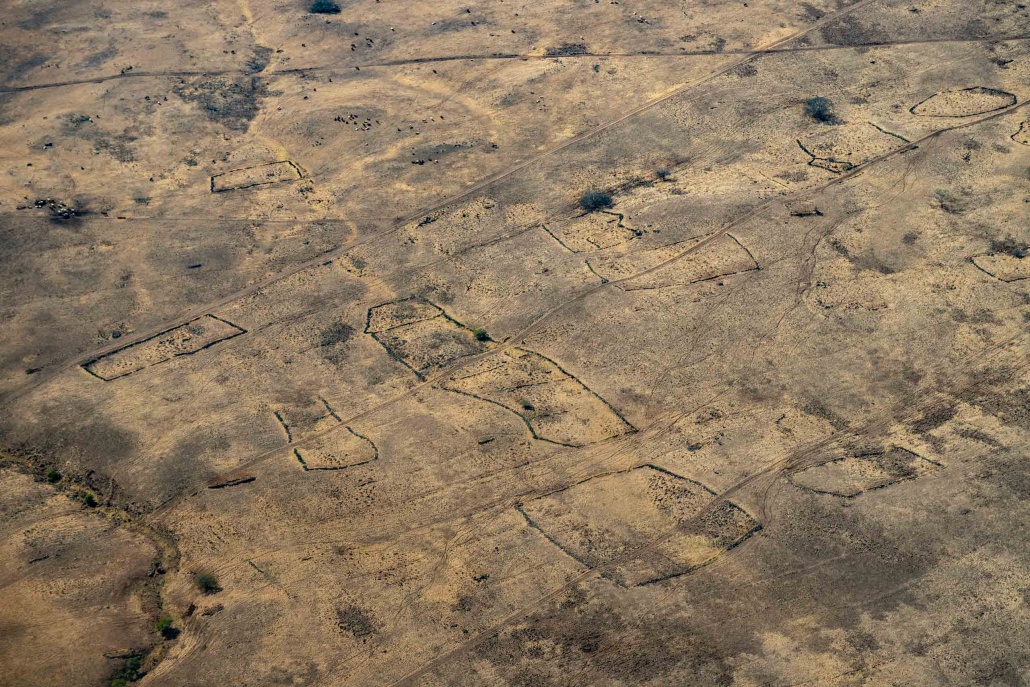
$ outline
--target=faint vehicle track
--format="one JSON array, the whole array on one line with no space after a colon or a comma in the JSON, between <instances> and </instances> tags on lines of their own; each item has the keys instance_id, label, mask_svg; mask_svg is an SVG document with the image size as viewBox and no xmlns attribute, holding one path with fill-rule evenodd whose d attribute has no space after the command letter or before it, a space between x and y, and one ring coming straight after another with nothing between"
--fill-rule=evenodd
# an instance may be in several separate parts
<instances>
[{"instance_id":1,"label":"faint vehicle track","mask_svg":"<svg viewBox=\"0 0 1030 687\"><path fill-rule=\"evenodd\" d=\"M588 298L601 290L659 271L725 236L730 231L757 216L762 211L775 204L784 203L792 198L808 195L842 183L862 173L870 167L916 148L925 143L951 131L967 128L1008 114L1027 105L1030 100L1002 111L971 121L938 130L870 160L814 189L808 189L791 196L770 198L723 226L721 230L712 234L666 260L643 271L621 278L597 284L545 311L524 328L497 346L480 354L467 357L384 401L345 419L344 424L349 425L395 404L424 389L429 388L449 378L455 373L473 363L520 345L526 338L537 332L544 323L558 313ZM258 455L240 464L227 473L216 476L221 479L229 477L279 455L286 448L278 447ZM337 430L338 426L315 433L292 445L296 447ZM161 505L157 511L165 511L187 495L183 494Z\"/></svg>"},{"instance_id":2,"label":"faint vehicle track","mask_svg":"<svg viewBox=\"0 0 1030 687\"><path fill-rule=\"evenodd\" d=\"M501 180L506 179L546 158L606 131L686 92L715 79L773 50L783 46L871 3L876 0L858 0L852 4L826 16L807 27L766 46L744 54L743 59L737 60L679 88L630 110L623 115L573 137L526 159L496 174L487 177L459 193L407 217L399 218L383 231L342 244L296 266L265 278L242 290L228 294L220 299L200 305L156 327L148 329L118 343L97 349L64 363L41 371L34 375L32 382L2 397L2 402L9 403L41 385L56 375L91 359L145 339L165 329L177 326L206 312L251 295L272 284L321 264L326 264L336 257L357 246L392 235L408 224L456 203L464 201ZM838 181L848 177L842 174Z\"/></svg>"},{"instance_id":3,"label":"faint vehicle track","mask_svg":"<svg viewBox=\"0 0 1030 687\"><path fill-rule=\"evenodd\" d=\"M767 490L782 472L828 460L824 451L843 439L881 431L892 424L916 418L923 413L936 407L935 401L926 406L923 402L929 384L923 384L912 392L910 402L904 405L904 411L896 415L888 414L870 420L855 428L841 431L792 450L782 457L768 464L760 470L740 480L719 494L697 514L658 536L637 546L627 548L605 563L588 568L561 585L547 592L528 604L514 611L470 638L392 683L391 687L414 684L416 680L498 632L505 626L527 615L535 609L569 591L577 585L598 573L602 573L668 539L681 529L697 523L706 515L737 493L749 486L763 480L768 481ZM1030 335L1022 333L969 357L970 362ZM976 379L967 387L974 389L984 385L983 379ZM1020 355L1022 365L1026 365L1028 354Z\"/></svg>"},{"instance_id":4,"label":"faint vehicle track","mask_svg":"<svg viewBox=\"0 0 1030 687\"><path fill-rule=\"evenodd\" d=\"M634 51L578 52L560 55L532 53L493 53L419 57L351 65L345 66L345 70L384 68L412 65L464 61L546 60L620 57L677 58L724 56L754 56L768 54L833 51L866 48L949 43L983 43L1030 40L1030 36L1018 34L977 38L935 38L820 45L788 48L771 47L753 50L740 49L668 52L652 51ZM313 65L306 67L296 67L266 72L257 72L251 69L228 69L161 71L131 71L110 75L29 85L0 87L0 94L24 92L90 84L98 84L117 80L147 78L185 78L190 77L303 75L309 73L327 72L335 75L345 73L339 66ZM796 36L784 40L792 40Z\"/></svg>"}]
</instances>

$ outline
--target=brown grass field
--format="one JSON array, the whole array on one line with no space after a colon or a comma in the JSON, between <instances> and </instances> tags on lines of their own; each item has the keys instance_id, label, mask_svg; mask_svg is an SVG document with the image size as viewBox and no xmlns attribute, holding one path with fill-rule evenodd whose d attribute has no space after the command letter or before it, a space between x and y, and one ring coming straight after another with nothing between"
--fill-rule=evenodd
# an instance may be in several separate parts
<instances>
[{"instance_id":1,"label":"brown grass field","mask_svg":"<svg viewBox=\"0 0 1030 687\"><path fill-rule=\"evenodd\" d=\"M0 686L344 686L1030 686L1030 84L1030 6L1010 0L436 0L322 0L184 0L9 0L0 13L0 618Z\"/></svg>"}]
</instances>

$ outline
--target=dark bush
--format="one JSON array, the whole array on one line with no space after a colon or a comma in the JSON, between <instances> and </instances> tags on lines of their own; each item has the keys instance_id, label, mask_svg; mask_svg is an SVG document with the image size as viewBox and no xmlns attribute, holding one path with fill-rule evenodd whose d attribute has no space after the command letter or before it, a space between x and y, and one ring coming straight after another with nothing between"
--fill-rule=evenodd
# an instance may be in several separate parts
<instances>
[{"instance_id":1,"label":"dark bush","mask_svg":"<svg viewBox=\"0 0 1030 687\"><path fill-rule=\"evenodd\" d=\"M662 181L668 180L671 176L672 172L668 169L663 168L662 169L658 169L655 173L658 179Z\"/></svg>"},{"instance_id":2,"label":"dark bush","mask_svg":"<svg viewBox=\"0 0 1030 687\"><path fill-rule=\"evenodd\" d=\"M310 12L318 14L339 14L341 11L341 7L333 0L314 0L310 7Z\"/></svg>"},{"instance_id":3,"label":"dark bush","mask_svg":"<svg viewBox=\"0 0 1030 687\"><path fill-rule=\"evenodd\" d=\"M173 627L173 619L169 616L162 616L155 624L155 629L166 639L175 639L179 634L179 630Z\"/></svg>"},{"instance_id":4,"label":"dark bush","mask_svg":"<svg viewBox=\"0 0 1030 687\"><path fill-rule=\"evenodd\" d=\"M473 330L473 334L474 338L478 341L490 341L491 339L489 335L485 329L481 328L477 328Z\"/></svg>"},{"instance_id":5,"label":"dark bush","mask_svg":"<svg viewBox=\"0 0 1030 687\"><path fill-rule=\"evenodd\" d=\"M579 202L582 209L588 212L594 211L612 206L613 200L610 194L602 191L590 191L582 195Z\"/></svg>"},{"instance_id":6,"label":"dark bush","mask_svg":"<svg viewBox=\"0 0 1030 687\"><path fill-rule=\"evenodd\" d=\"M109 687L126 687L131 683L140 680L145 674L142 669L143 663L143 658L140 653L134 652L123 657L123 663L115 672L110 679Z\"/></svg>"},{"instance_id":7,"label":"dark bush","mask_svg":"<svg viewBox=\"0 0 1030 687\"><path fill-rule=\"evenodd\" d=\"M46 481L51 484L55 484L62 479L62 474L56 469L50 469L46 475Z\"/></svg>"},{"instance_id":8,"label":"dark bush","mask_svg":"<svg viewBox=\"0 0 1030 687\"><path fill-rule=\"evenodd\" d=\"M1005 253L1020 259L1026 258L1030 253L1030 243L1017 241L1010 236L1002 240L991 240L990 252L995 254L998 253Z\"/></svg>"},{"instance_id":9,"label":"dark bush","mask_svg":"<svg viewBox=\"0 0 1030 687\"><path fill-rule=\"evenodd\" d=\"M86 506L91 508L96 507L98 503L94 494L90 492L86 492L82 497L82 501Z\"/></svg>"},{"instance_id":10,"label":"dark bush","mask_svg":"<svg viewBox=\"0 0 1030 687\"><path fill-rule=\"evenodd\" d=\"M194 579L194 583L201 592L205 594L214 594L222 590L215 575L205 572L197 574Z\"/></svg>"},{"instance_id":11,"label":"dark bush","mask_svg":"<svg viewBox=\"0 0 1030 687\"><path fill-rule=\"evenodd\" d=\"M820 123L829 124L838 124L840 120L836 116L833 111L833 103L828 98L817 96L809 99L805 101L804 106L805 113Z\"/></svg>"}]
</instances>

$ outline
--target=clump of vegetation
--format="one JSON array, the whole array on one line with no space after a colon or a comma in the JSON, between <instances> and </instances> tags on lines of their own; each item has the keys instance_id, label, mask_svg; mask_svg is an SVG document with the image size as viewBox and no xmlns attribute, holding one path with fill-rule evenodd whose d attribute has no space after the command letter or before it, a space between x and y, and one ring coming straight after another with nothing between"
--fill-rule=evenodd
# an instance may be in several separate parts
<instances>
[{"instance_id":1,"label":"clump of vegetation","mask_svg":"<svg viewBox=\"0 0 1030 687\"><path fill-rule=\"evenodd\" d=\"M142 670L143 662L142 653L134 652L123 657L123 663L112 676L109 683L109 687L126 687L131 683L140 680L146 673Z\"/></svg>"},{"instance_id":2,"label":"clump of vegetation","mask_svg":"<svg viewBox=\"0 0 1030 687\"><path fill-rule=\"evenodd\" d=\"M341 11L341 7L333 0L314 0L310 7L310 12L317 14L339 14Z\"/></svg>"},{"instance_id":3,"label":"clump of vegetation","mask_svg":"<svg viewBox=\"0 0 1030 687\"><path fill-rule=\"evenodd\" d=\"M344 343L350 339L354 333L354 328L345 323L338 322L331 325L320 333L320 346L325 347L332 346L339 343Z\"/></svg>"},{"instance_id":4,"label":"clump of vegetation","mask_svg":"<svg viewBox=\"0 0 1030 687\"><path fill-rule=\"evenodd\" d=\"M588 46L583 43L565 43L559 47L548 48L546 51L546 57L556 57L580 55L588 54Z\"/></svg>"},{"instance_id":5,"label":"clump of vegetation","mask_svg":"<svg viewBox=\"0 0 1030 687\"><path fill-rule=\"evenodd\" d=\"M356 606L350 606L346 608L337 609L337 620L338 626L342 631L350 633L357 639L365 640L376 632L376 628L375 623L368 613Z\"/></svg>"},{"instance_id":6,"label":"clump of vegetation","mask_svg":"<svg viewBox=\"0 0 1030 687\"><path fill-rule=\"evenodd\" d=\"M180 631L173 626L173 618L169 616L162 616L155 624L155 629L166 639L173 639L177 637Z\"/></svg>"},{"instance_id":7,"label":"clump of vegetation","mask_svg":"<svg viewBox=\"0 0 1030 687\"><path fill-rule=\"evenodd\" d=\"M1020 242L1009 236L1002 240L991 240L990 252L994 254L1001 253L1005 253L1020 259L1026 258L1030 253L1030 244L1024 242Z\"/></svg>"},{"instance_id":8,"label":"clump of vegetation","mask_svg":"<svg viewBox=\"0 0 1030 687\"><path fill-rule=\"evenodd\" d=\"M201 592L207 595L218 593L222 590L215 575L207 572L201 572L196 575L194 579L194 583Z\"/></svg>"},{"instance_id":9,"label":"clump of vegetation","mask_svg":"<svg viewBox=\"0 0 1030 687\"><path fill-rule=\"evenodd\" d=\"M595 211L613 206L613 199L609 193L601 191L589 191L581 196L579 203L582 209L588 212Z\"/></svg>"},{"instance_id":10,"label":"clump of vegetation","mask_svg":"<svg viewBox=\"0 0 1030 687\"><path fill-rule=\"evenodd\" d=\"M950 214L961 214L965 211L965 206L962 200L949 191L944 189L937 189L934 193L934 200L937 206L942 210Z\"/></svg>"},{"instance_id":11,"label":"clump of vegetation","mask_svg":"<svg viewBox=\"0 0 1030 687\"><path fill-rule=\"evenodd\" d=\"M82 497L82 502L88 507L92 508L97 506L98 502L95 496L92 492L86 492Z\"/></svg>"},{"instance_id":12,"label":"clump of vegetation","mask_svg":"<svg viewBox=\"0 0 1030 687\"><path fill-rule=\"evenodd\" d=\"M821 123L831 125L840 123L839 119L833 111L833 103L828 98L817 96L807 99L804 103L804 109L806 114Z\"/></svg>"},{"instance_id":13,"label":"clump of vegetation","mask_svg":"<svg viewBox=\"0 0 1030 687\"><path fill-rule=\"evenodd\" d=\"M655 174L658 179L662 181L666 181L670 178L672 173L670 169L664 168L656 170Z\"/></svg>"},{"instance_id":14,"label":"clump of vegetation","mask_svg":"<svg viewBox=\"0 0 1030 687\"><path fill-rule=\"evenodd\" d=\"M473 330L473 334L474 338L478 341L490 341L491 339L489 335L485 329L481 328L477 328Z\"/></svg>"},{"instance_id":15,"label":"clump of vegetation","mask_svg":"<svg viewBox=\"0 0 1030 687\"><path fill-rule=\"evenodd\" d=\"M56 469L50 469L46 475L46 481L51 484L55 484L62 480L62 474Z\"/></svg>"}]
</instances>

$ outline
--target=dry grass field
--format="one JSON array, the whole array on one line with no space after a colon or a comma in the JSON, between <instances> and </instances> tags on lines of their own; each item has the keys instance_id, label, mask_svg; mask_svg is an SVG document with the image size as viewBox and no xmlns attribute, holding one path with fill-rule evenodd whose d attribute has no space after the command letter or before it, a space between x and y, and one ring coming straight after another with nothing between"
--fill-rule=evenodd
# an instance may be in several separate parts
<instances>
[{"instance_id":1,"label":"dry grass field","mask_svg":"<svg viewBox=\"0 0 1030 687\"><path fill-rule=\"evenodd\" d=\"M0 639L0 686L337 686L1029 686L1030 669L1030 108L1030 6L1010 0L436 0L183 0L8 0L0 14Z\"/></svg>"}]
</instances>

